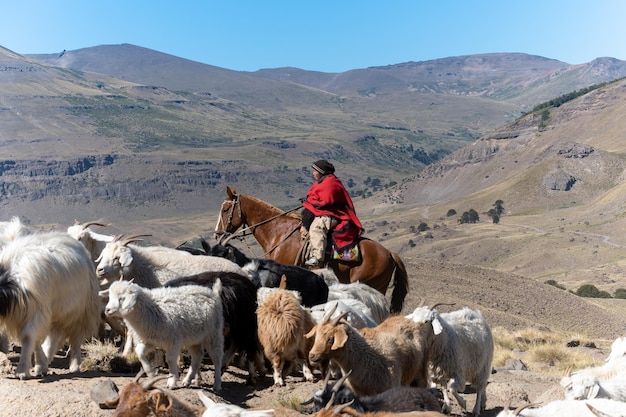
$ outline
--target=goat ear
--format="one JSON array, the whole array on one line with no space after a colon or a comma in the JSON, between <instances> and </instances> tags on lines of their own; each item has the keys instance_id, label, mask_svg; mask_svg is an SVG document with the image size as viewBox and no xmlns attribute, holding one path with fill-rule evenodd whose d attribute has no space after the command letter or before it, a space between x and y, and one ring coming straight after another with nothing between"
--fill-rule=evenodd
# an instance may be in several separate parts
<instances>
[{"instance_id":1,"label":"goat ear","mask_svg":"<svg viewBox=\"0 0 626 417\"><path fill-rule=\"evenodd\" d=\"M164 392L160 390L153 390L150 394L155 404L155 410L158 412L167 412L172 406L172 400L170 396Z\"/></svg>"},{"instance_id":2,"label":"goat ear","mask_svg":"<svg viewBox=\"0 0 626 417\"><path fill-rule=\"evenodd\" d=\"M121 253L119 258L119 262L122 268L123 267L127 267L131 264L133 259L132 252L129 248L125 247L123 247L119 249L121 249Z\"/></svg>"},{"instance_id":3,"label":"goat ear","mask_svg":"<svg viewBox=\"0 0 626 417\"><path fill-rule=\"evenodd\" d=\"M334 342L331 348L331 350L336 350L342 348L345 344L347 342L348 336L343 326L336 329L334 337Z\"/></svg>"},{"instance_id":4,"label":"goat ear","mask_svg":"<svg viewBox=\"0 0 626 417\"><path fill-rule=\"evenodd\" d=\"M600 387L598 383L594 383L593 385L589 387L589 391L587 395L587 398L590 399L597 398L597 397L599 393L599 389Z\"/></svg>"},{"instance_id":5,"label":"goat ear","mask_svg":"<svg viewBox=\"0 0 626 417\"><path fill-rule=\"evenodd\" d=\"M434 317L436 318L432 321L432 325L433 329L435 335L438 335L442 333L442 326L440 322L438 317Z\"/></svg>"}]
</instances>

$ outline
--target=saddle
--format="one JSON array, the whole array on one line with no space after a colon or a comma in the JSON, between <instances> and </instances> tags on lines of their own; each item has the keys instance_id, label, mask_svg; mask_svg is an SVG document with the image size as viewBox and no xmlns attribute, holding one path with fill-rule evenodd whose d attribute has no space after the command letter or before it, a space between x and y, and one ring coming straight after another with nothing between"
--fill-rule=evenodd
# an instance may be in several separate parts
<instances>
[{"instance_id":1,"label":"saddle","mask_svg":"<svg viewBox=\"0 0 626 417\"><path fill-rule=\"evenodd\" d=\"M325 256L322 265L326 264L330 261L337 261L343 263L359 263L362 259L359 243L362 239L360 236L357 241L340 249L337 248L333 243L330 232L327 239L327 246L325 250ZM304 266L304 262L310 257L310 246L309 235L308 232L301 236L301 245L296 260L296 265L300 266Z\"/></svg>"}]
</instances>

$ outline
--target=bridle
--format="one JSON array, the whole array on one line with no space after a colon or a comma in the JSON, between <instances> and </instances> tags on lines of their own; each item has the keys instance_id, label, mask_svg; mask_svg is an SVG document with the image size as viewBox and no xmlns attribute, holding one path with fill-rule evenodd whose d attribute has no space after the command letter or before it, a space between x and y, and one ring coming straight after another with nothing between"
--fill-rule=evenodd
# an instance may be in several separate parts
<instances>
[{"instance_id":1,"label":"bridle","mask_svg":"<svg viewBox=\"0 0 626 417\"><path fill-rule=\"evenodd\" d=\"M248 225L246 218L244 216L238 194L233 196L232 200L225 200L222 204L220 210L220 215L218 225L222 227L223 232L219 233L215 232L215 237L218 243L222 244L234 238L244 238L249 235L254 233L254 229L257 227L270 222L276 219L301 208L302 204L289 210L266 219L254 225ZM227 229L233 227L232 222L236 207L238 210L238 215L242 222L242 228L231 233L226 231ZM275 246L265 253L266 256L279 246L281 244L297 230L299 230L300 226L298 226ZM226 224L222 221L225 204L230 204L231 206L228 213Z\"/></svg>"}]
</instances>

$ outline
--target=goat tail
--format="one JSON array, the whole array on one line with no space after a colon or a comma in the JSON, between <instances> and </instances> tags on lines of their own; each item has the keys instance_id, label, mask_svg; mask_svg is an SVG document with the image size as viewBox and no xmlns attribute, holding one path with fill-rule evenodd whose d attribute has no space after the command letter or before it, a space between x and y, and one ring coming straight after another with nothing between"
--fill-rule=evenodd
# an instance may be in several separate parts
<instances>
[{"instance_id":1,"label":"goat tail","mask_svg":"<svg viewBox=\"0 0 626 417\"><path fill-rule=\"evenodd\" d=\"M391 255L395 264L394 279L394 286L391 299L390 308L390 313L401 313L405 297L408 293L409 289L408 275L403 261L397 253L392 252Z\"/></svg>"},{"instance_id":2,"label":"goat tail","mask_svg":"<svg viewBox=\"0 0 626 417\"><path fill-rule=\"evenodd\" d=\"M10 273L6 271L0 275L0 318L3 317L11 316L16 310L23 309L26 303L23 290L22 292L20 286L10 274Z\"/></svg>"}]
</instances>

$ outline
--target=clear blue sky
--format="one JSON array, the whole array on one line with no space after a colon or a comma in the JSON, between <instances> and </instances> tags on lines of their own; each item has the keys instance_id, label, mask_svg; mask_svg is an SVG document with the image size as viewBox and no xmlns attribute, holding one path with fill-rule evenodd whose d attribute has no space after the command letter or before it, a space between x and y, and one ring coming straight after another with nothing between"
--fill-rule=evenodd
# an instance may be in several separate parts
<instances>
[{"instance_id":1,"label":"clear blue sky","mask_svg":"<svg viewBox=\"0 0 626 417\"><path fill-rule=\"evenodd\" d=\"M249 71L288 66L328 72L339 72L351 69L472 54L499 52L520 52L552 58L572 64L588 62L598 57L610 57L626 60L626 0L524 0L520 1L498 0L473 1L425 0L315 0L263 1L220 0L175 1L155 0L110 0L106 1L74 0L5 0L0 7L0 45L20 54L51 53L100 45L128 43L228 69Z\"/></svg>"}]
</instances>

